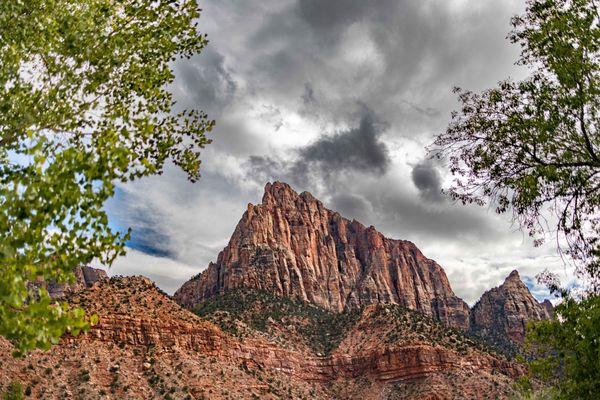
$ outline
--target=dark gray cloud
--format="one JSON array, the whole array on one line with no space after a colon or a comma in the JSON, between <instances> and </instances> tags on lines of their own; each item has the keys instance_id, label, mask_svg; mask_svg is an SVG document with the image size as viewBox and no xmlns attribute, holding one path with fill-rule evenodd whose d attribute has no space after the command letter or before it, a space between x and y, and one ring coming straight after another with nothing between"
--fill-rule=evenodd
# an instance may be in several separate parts
<instances>
[{"instance_id":1,"label":"dark gray cloud","mask_svg":"<svg viewBox=\"0 0 600 400\"><path fill-rule=\"evenodd\" d=\"M297 3L297 12L311 27L324 33L333 31L365 18L371 10L376 9L368 2L357 0L333 0L325 2L317 0L299 0Z\"/></svg>"},{"instance_id":2,"label":"dark gray cloud","mask_svg":"<svg viewBox=\"0 0 600 400\"><path fill-rule=\"evenodd\" d=\"M304 88L304 94L302 95L302 99L305 106L315 105L316 101L315 97L314 90L310 82L306 82Z\"/></svg>"},{"instance_id":3,"label":"dark gray cloud","mask_svg":"<svg viewBox=\"0 0 600 400\"><path fill-rule=\"evenodd\" d=\"M333 209L341 213L341 214L365 223L370 220L373 212L372 206L370 202L361 196L350 193L338 193L332 197L328 204Z\"/></svg>"},{"instance_id":4,"label":"dark gray cloud","mask_svg":"<svg viewBox=\"0 0 600 400\"><path fill-rule=\"evenodd\" d=\"M378 122L370 111L366 110L357 127L345 131L341 131L329 136L324 136L298 151L303 163L318 163L324 171L356 170L368 172L383 173L387 170L390 162L386 145L380 139L385 125Z\"/></svg>"},{"instance_id":5,"label":"dark gray cloud","mask_svg":"<svg viewBox=\"0 0 600 400\"><path fill-rule=\"evenodd\" d=\"M431 241L461 241L463 245L469 245L476 246L482 239L487 240L500 237L504 234L502 230L503 226L495 226L484 210L471 208L454 207L450 204L429 204L418 197L410 196L402 186L393 186L393 181L387 180L371 186L368 197L375 212L376 225L396 238L406 238L414 241L420 245L424 245Z\"/></svg>"},{"instance_id":6,"label":"dark gray cloud","mask_svg":"<svg viewBox=\"0 0 600 400\"><path fill-rule=\"evenodd\" d=\"M259 183L274 179L283 180L304 187L318 184L315 179L327 177L349 171L355 171L368 174L384 174L391 163L386 145L380 138L387 125L378 121L370 110L363 108L363 113L357 126L346 130L341 130L329 135L322 135L309 144L292 150L293 160L289 156L285 159L278 156L261 156L253 155L249 157L245 164L248 176Z\"/></svg>"},{"instance_id":7,"label":"dark gray cloud","mask_svg":"<svg viewBox=\"0 0 600 400\"><path fill-rule=\"evenodd\" d=\"M510 222L481 208L465 207L444 200L439 191L448 174L443 167L424 162L425 149L436 133L443 131L457 102L450 89L456 85L475 90L487 89L508 76L519 79L525 72L512 64L519 50L506 41L510 17L524 7L520 0L494 0L472 3L461 0L369 0L266 0L260 1L204 0L200 29L212 42L199 56L175 64L176 80L172 88L179 107L196 107L207 111L218 123L210 136L214 142L202 153L204 177L195 185L188 184L184 175L170 170L163 175L126 186L130 199L118 198L109 210L134 228L139 250L156 255L167 255L172 264L165 264L166 257L155 257L154 272L168 288L205 267L229 238L247 203L260 201L263 185L275 179L286 181L299 191L307 190L344 215L376 227L389 236L414 241L449 270L452 284L469 299L505 278L504 266L496 270L491 264L518 266L527 263L530 277L546 255L532 250L519 234L511 231ZM134 262L149 263L145 253L136 252L125 268L135 272ZM158 274L159 265L166 265L168 273Z\"/></svg>"},{"instance_id":8,"label":"dark gray cloud","mask_svg":"<svg viewBox=\"0 0 600 400\"><path fill-rule=\"evenodd\" d=\"M176 73L180 83L178 97L185 107L189 107L200 108L212 115L220 115L220 111L232 101L237 89L237 84L228 70L225 65L225 58L213 47L208 47L199 55L193 58L193 62L187 63L179 63L176 67Z\"/></svg>"},{"instance_id":9,"label":"dark gray cloud","mask_svg":"<svg viewBox=\"0 0 600 400\"><path fill-rule=\"evenodd\" d=\"M420 195L425 199L434 202L440 202L444 200L444 196L442 194L441 177L439 172L433 164L431 160L424 160L414 166L411 173L412 181L419 191Z\"/></svg>"},{"instance_id":10,"label":"dark gray cloud","mask_svg":"<svg viewBox=\"0 0 600 400\"><path fill-rule=\"evenodd\" d=\"M450 89L455 85L465 85L474 89L487 87L510 74L514 76L516 70L512 64L519 49L508 45L505 39L510 17L523 6L519 1L492 1L485 4L467 4L451 1L328 1L303 0L295 2L283 2L274 7L277 11L267 15L244 43L257 54L254 62L247 65L247 73L252 75L252 87L286 104L303 95L306 82L321 93L321 114L327 114L330 119L348 119L349 105L359 99L387 121L404 129L394 129L394 135L413 135L424 127L442 129L454 98Z\"/></svg>"}]
</instances>

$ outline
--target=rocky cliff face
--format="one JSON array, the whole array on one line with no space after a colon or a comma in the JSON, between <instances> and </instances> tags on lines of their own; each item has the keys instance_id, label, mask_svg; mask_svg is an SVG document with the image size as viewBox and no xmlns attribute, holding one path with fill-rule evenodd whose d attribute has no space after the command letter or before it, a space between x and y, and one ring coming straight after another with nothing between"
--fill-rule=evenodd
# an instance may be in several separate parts
<instances>
[{"instance_id":1,"label":"rocky cliff face","mask_svg":"<svg viewBox=\"0 0 600 400\"><path fill-rule=\"evenodd\" d=\"M366 227L355 220L351 221L328 209L308 192L298 194L285 183L267 183L261 205L249 205L237 226L229 243L219 255L216 263L211 263L206 270L186 283L175 293L174 299L190 309L203 300L235 288L246 287L264 290L282 296L296 297L330 310L340 311L378 303L397 304L435 318L457 328L466 329L468 325L468 305L453 293L443 269L435 262L425 257L412 242L386 238L373 227Z\"/></svg>"},{"instance_id":2,"label":"rocky cliff face","mask_svg":"<svg viewBox=\"0 0 600 400\"><path fill-rule=\"evenodd\" d=\"M86 266L82 266L74 268L75 281L72 283L61 284L53 282L45 282L44 280L40 280L30 283L36 287L45 287L50 297L56 299L61 298L70 293L74 293L87 288L96 283L107 280L108 278L106 271Z\"/></svg>"},{"instance_id":3,"label":"rocky cliff face","mask_svg":"<svg viewBox=\"0 0 600 400\"><path fill-rule=\"evenodd\" d=\"M470 331L479 336L497 341L507 338L514 343L522 343L524 339L526 323L531 320L552 319L552 307L549 301L539 303L531 294L526 286L521 280L516 269L506 279L503 284L484 293L481 298L472 308L470 318Z\"/></svg>"}]
</instances>

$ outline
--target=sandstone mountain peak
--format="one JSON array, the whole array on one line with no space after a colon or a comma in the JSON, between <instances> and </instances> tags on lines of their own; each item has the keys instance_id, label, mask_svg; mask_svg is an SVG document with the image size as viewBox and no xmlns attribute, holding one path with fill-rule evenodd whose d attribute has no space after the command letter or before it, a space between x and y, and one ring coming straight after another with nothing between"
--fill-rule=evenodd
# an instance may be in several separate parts
<instances>
[{"instance_id":1,"label":"sandstone mountain peak","mask_svg":"<svg viewBox=\"0 0 600 400\"><path fill-rule=\"evenodd\" d=\"M516 285L520 285L525 286L525 285L521 279L519 272L515 269L505 278L504 285L512 285L510 284Z\"/></svg>"},{"instance_id":2,"label":"sandstone mountain peak","mask_svg":"<svg viewBox=\"0 0 600 400\"><path fill-rule=\"evenodd\" d=\"M513 279L520 279L520 276L518 270L514 269L516 270L511 271L511 273L507 276L506 280Z\"/></svg>"},{"instance_id":3,"label":"sandstone mountain peak","mask_svg":"<svg viewBox=\"0 0 600 400\"><path fill-rule=\"evenodd\" d=\"M475 334L498 344L502 347L501 342L508 338L514 343L523 343L526 323L531 320L538 320L552 318L552 308L550 302L538 303L520 277L518 271L513 270L501 285L484 293L479 301L472 307L470 318L470 330Z\"/></svg>"},{"instance_id":4,"label":"sandstone mountain peak","mask_svg":"<svg viewBox=\"0 0 600 400\"><path fill-rule=\"evenodd\" d=\"M284 208L295 207L297 201L301 201L307 203L318 203L322 206L321 202L314 197L310 192L306 191L299 194L288 184L280 181L274 181L273 183L269 182L265 186L264 192L261 205L270 205L274 207L282 207Z\"/></svg>"},{"instance_id":5,"label":"sandstone mountain peak","mask_svg":"<svg viewBox=\"0 0 600 400\"><path fill-rule=\"evenodd\" d=\"M443 269L434 261L426 258L414 244L408 241L389 239L372 227L367 228L361 223L344 218L337 212L328 209L308 192L298 194L288 184L277 181L266 185L261 204L249 206L239 222L228 244L219 255L216 262L210 264L206 270L182 286L173 297L185 307L192 307L201 301L236 288L243 287L264 290L278 295L299 298L330 310L341 311L379 303L398 304L436 318L453 326L466 329L468 325L468 305L454 294Z\"/></svg>"}]
</instances>

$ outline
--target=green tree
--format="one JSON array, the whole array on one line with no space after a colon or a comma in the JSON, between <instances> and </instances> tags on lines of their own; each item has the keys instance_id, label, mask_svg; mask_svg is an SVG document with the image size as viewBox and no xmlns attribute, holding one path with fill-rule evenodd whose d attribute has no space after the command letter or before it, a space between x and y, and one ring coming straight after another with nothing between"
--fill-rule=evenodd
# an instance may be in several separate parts
<instances>
[{"instance_id":1,"label":"green tree","mask_svg":"<svg viewBox=\"0 0 600 400\"><path fill-rule=\"evenodd\" d=\"M66 331L76 334L90 323L81 309L71 309L50 299L46 291L34 289L27 283L41 278L58 282L73 281L73 267L91 262L95 258L108 265L123 252L128 234L111 231L102 204L114 194L115 184L162 172L168 159L184 170L192 182L199 177L199 150L210 142L204 134L214 126L204 113L194 110L175 113L173 99L167 88L174 78L171 65L178 58L188 58L200 51L207 43L206 37L197 32L198 9L195 0L21 0L0 2L0 334L13 341L17 354L38 347L47 348Z\"/></svg>"},{"instance_id":2,"label":"green tree","mask_svg":"<svg viewBox=\"0 0 600 400\"><path fill-rule=\"evenodd\" d=\"M449 157L451 171L456 178L449 192L452 197L464 203L494 204L498 213L512 211L513 216L539 245L547 231L555 232L565 253L574 260L581 278L589 284L588 293L578 300L570 292L560 289L550 274L542 277L552 291L562 296L562 303L555 308L556 319L532 324L528 333L528 341L538 358L530 363L532 374L552 384L553 388L544 392L544 396L563 399L596 399L600 390L600 284L600 160L598 126L599 99L598 72L600 37L598 8L593 0L528 0L525 15L512 18L513 30L509 35L510 40L521 45L522 51L518 63L531 69L531 77L519 82L503 81L495 88L478 93L456 89L462 109L454 113L446 132L437 137L434 150L439 157Z\"/></svg>"},{"instance_id":3,"label":"green tree","mask_svg":"<svg viewBox=\"0 0 600 400\"><path fill-rule=\"evenodd\" d=\"M577 302L573 297L565 293L562 301L555 309L558 319L537 322L528 327L527 342L538 357L530 363L532 374L552 384L554 388L555 398L566 399L596 399L600 390L600 295L591 295Z\"/></svg>"},{"instance_id":4,"label":"green tree","mask_svg":"<svg viewBox=\"0 0 600 400\"><path fill-rule=\"evenodd\" d=\"M508 80L499 83L498 87L478 93L455 88L462 108L454 114L446 132L436 138L434 150L440 156L448 156L455 179L449 192L452 197L465 203L494 204L498 213L512 211L515 218L539 245L548 231L556 232L565 252L575 260L579 271L594 286L598 286L600 246L600 219L598 215L600 200L600 138L598 134L599 90L598 72L600 37L597 6L593 0L529 0L524 16L513 17L509 40L521 46L522 52L518 62L532 70L529 78L519 82Z\"/></svg>"}]
</instances>

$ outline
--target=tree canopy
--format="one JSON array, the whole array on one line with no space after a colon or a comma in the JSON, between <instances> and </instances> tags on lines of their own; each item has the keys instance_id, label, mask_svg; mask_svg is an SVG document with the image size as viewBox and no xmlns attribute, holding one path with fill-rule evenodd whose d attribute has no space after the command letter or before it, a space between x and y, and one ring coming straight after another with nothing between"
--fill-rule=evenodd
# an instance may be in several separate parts
<instances>
[{"instance_id":1,"label":"tree canopy","mask_svg":"<svg viewBox=\"0 0 600 400\"><path fill-rule=\"evenodd\" d=\"M537 356L530 364L534 375L554 385L554 397L562 399L596 399L600 390L600 296L591 295L579 301L570 296L564 296L564 300L555 308L555 312L560 318L545 321L541 321L531 325L528 330L527 341L530 347Z\"/></svg>"},{"instance_id":2,"label":"tree canopy","mask_svg":"<svg viewBox=\"0 0 600 400\"><path fill-rule=\"evenodd\" d=\"M211 141L204 135L214 124L203 112L196 110L174 111L174 102L168 87L174 80L172 64L176 59L197 54L207 43L206 36L197 32L198 9L195 0L20 0L0 2L0 334L14 342L18 353L38 347L47 348L67 330L74 334L90 325L83 311L52 301L44 289L36 289L28 283L37 280L67 282L73 279L73 268L97 259L108 265L123 251L128 234L111 231L103 205L114 193L116 184L162 172L168 159L186 172L192 182L199 178L200 150Z\"/></svg>"},{"instance_id":3,"label":"tree canopy","mask_svg":"<svg viewBox=\"0 0 600 400\"><path fill-rule=\"evenodd\" d=\"M522 81L504 80L496 87L480 93L456 89L462 107L454 114L446 131L437 137L434 150L439 157L449 157L451 171L455 178L449 192L452 197L464 203L493 204L499 214L512 211L513 216L538 244L549 231L557 232L558 244L575 263L581 280L588 284L583 296L575 296L555 281L551 274L542 274L541 278L563 301L554 309L556 319L532 324L528 331L528 339L537 358L530 363L532 373L553 386L546 394L558 399L596 399L600 388L600 343L598 336L600 324L600 137L597 130L599 121L599 77L600 17L598 8L594 0L528 0L525 14L513 18L509 40L520 45L522 50L518 63L531 69L530 77Z\"/></svg>"},{"instance_id":4,"label":"tree canopy","mask_svg":"<svg viewBox=\"0 0 600 400\"><path fill-rule=\"evenodd\" d=\"M600 246L600 222L598 211L600 204L600 138L598 134L599 88L598 72L600 37L598 9L593 0L529 0L525 14L512 19L513 30L508 36L512 42L521 45L522 51L518 63L531 69L531 77L519 82L504 80L496 87L480 93L455 88L462 108L454 114L446 131L438 136L435 142L435 151L440 156L449 157L451 172L456 176L449 195L465 203L493 204L499 213L512 211L515 218L539 244L549 230L559 233L559 242L566 243L562 248L575 260L581 274L594 286L598 285Z\"/></svg>"}]
</instances>

